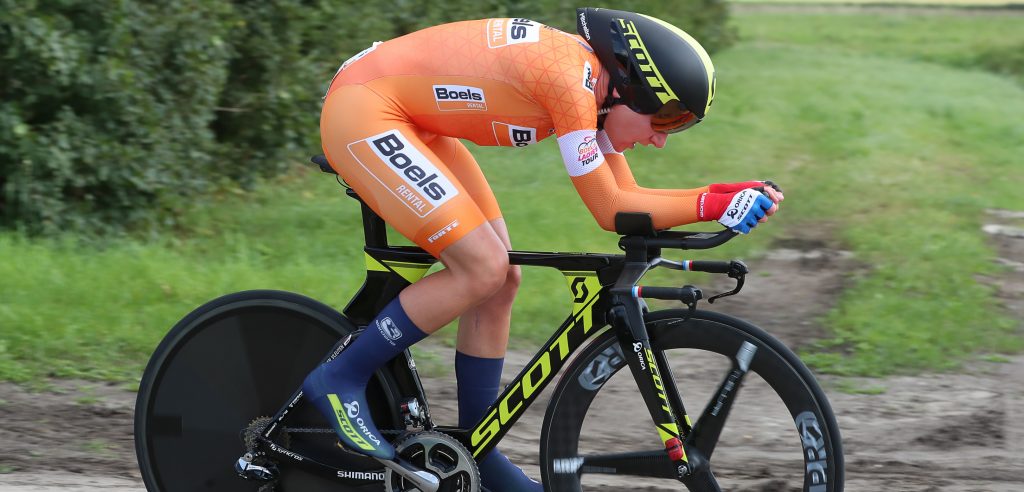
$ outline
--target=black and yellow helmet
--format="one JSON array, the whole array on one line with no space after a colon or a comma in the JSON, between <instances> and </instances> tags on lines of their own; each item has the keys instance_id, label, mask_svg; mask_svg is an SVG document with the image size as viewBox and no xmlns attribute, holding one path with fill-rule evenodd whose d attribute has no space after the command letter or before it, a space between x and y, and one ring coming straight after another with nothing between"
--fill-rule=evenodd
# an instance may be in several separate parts
<instances>
[{"instance_id":1,"label":"black and yellow helmet","mask_svg":"<svg viewBox=\"0 0 1024 492\"><path fill-rule=\"evenodd\" d=\"M587 41L610 76L611 82L605 105L624 104L638 113L655 115L652 122L657 130L669 132L682 131L703 119L712 104L715 90L715 70L708 54L696 40L680 29L656 18L636 13L598 8L579 8L577 12L577 30ZM611 86L618 90L619 98L611 98Z\"/></svg>"}]
</instances>

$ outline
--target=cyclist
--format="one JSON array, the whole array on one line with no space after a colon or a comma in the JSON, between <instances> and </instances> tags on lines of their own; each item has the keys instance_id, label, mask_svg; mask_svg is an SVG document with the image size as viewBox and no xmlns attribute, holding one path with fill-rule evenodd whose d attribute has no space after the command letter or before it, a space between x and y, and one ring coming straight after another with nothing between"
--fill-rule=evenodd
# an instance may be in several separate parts
<instances>
[{"instance_id":1,"label":"cyclist","mask_svg":"<svg viewBox=\"0 0 1024 492\"><path fill-rule=\"evenodd\" d=\"M512 303L520 281L520 268L508 265L509 235L498 204L476 161L459 139L489 146L526 146L554 134L571 181L602 229L613 230L616 211L648 211L658 229L713 219L743 234L774 213L784 196L769 182L754 181L672 190L642 188L636 184L623 153L637 144L664 147L668 135L689 128L704 119L715 94L715 70L705 50L687 33L658 19L629 12L589 8L577 10L577 36L525 19L486 19L435 26L370 47L342 64L327 92L321 117L322 147L332 166L375 212L402 234L439 259L447 267L405 288L337 359L314 370L304 382L304 392L329 419L347 449L390 460L395 452L370 420L364 393L370 375L386 361L451 321L459 317L455 363L460 427L474 425L497 396L508 338ZM479 462L483 486L494 492L543 490L496 450Z\"/></svg>"}]
</instances>

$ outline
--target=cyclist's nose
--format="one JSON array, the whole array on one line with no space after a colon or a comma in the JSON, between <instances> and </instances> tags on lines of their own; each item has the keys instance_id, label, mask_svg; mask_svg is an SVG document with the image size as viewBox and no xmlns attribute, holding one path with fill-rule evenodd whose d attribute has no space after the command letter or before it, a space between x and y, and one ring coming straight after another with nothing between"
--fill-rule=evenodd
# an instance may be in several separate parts
<instances>
[{"instance_id":1,"label":"cyclist's nose","mask_svg":"<svg viewBox=\"0 0 1024 492\"><path fill-rule=\"evenodd\" d=\"M667 141L667 134L660 132L655 132L653 136L650 139L650 143L654 145L655 147L660 149L664 147Z\"/></svg>"}]
</instances>

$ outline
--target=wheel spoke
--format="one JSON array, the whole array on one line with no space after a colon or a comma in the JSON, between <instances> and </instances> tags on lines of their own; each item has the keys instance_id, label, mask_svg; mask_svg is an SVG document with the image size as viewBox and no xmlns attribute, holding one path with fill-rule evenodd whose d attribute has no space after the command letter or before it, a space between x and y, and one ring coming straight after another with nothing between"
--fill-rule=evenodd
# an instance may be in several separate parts
<instances>
[{"instance_id":1,"label":"wheel spoke","mask_svg":"<svg viewBox=\"0 0 1024 492\"><path fill-rule=\"evenodd\" d=\"M728 419L730 411L749 368L751 360L756 352L756 347L748 342L744 342L733 360L733 367L727 374L699 419L694 426L686 444L697 449L706 460L710 461L718 442L721 433Z\"/></svg>"},{"instance_id":2,"label":"wheel spoke","mask_svg":"<svg viewBox=\"0 0 1024 492\"><path fill-rule=\"evenodd\" d=\"M609 454L590 454L568 458L556 459L554 467L561 473L610 474L674 479L678 477L675 466L664 450L656 450Z\"/></svg>"}]
</instances>

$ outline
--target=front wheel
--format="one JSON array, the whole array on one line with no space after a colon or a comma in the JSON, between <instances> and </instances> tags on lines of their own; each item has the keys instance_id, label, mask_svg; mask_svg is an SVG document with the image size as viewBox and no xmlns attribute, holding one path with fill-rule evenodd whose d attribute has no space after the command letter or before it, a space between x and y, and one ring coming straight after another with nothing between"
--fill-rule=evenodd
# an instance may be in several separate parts
<instances>
[{"instance_id":1,"label":"front wheel","mask_svg":"<svg viewBox=\"0 0 1024 492\"><path fill-rule=\"evenodd\" d=\"M688 320L684 310L667 310L649 314L645 319L654 351L664 364L662 378L673 381L683 401L703 403L692 430L684 445L692 466L702 467L698 478L679 482L633 380L624 356L613 329L601 334L570 365L554 391L543 423L540 452L543 481L547 491L676 490L789 490L809 492L842 492L844 475L841 439L836 421L826 397L811 373L793 352L761 329L739 319L701 310Z\"/></svg>"}]
</instances>

